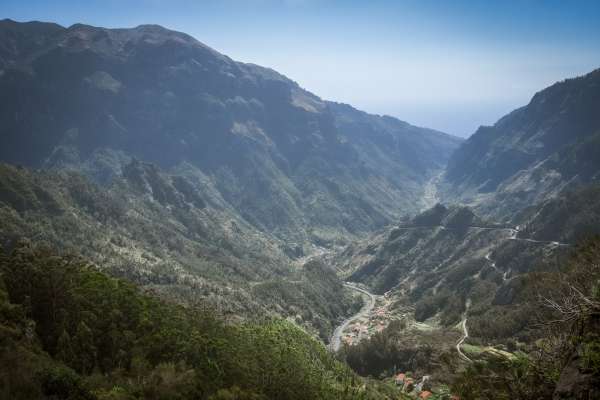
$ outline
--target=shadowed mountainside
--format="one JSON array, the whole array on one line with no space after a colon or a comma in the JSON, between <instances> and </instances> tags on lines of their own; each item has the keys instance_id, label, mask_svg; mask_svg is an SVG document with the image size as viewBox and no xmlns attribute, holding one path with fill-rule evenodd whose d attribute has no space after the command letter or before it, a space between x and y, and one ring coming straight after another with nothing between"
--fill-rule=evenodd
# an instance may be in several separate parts
<instances>
[{"instance_id":1,"label":"shadowed mountainside","mask_svg":"<svg viewBox=\"0 0 600 400\"><path fill-rule=\"evenodd\" d=\"M600 99L600 69L586 75L559 82L535 94L529 104L512 112L499 120L494 126L481 128L465 142L450 158L442 183L443 200L447 202L462 202L476 207L480 213L502 218L509 218L517 211L556 195L566 188L573 189L580 185L597 182L600 176L600 115L597 110Z\"/></svg>"},{"instance_id":2,"label":"shadowed mountainside","mask_svg":"<svg viewBox=\"0 0 600 400\"><path fill-rule=\"evenodd\" d=\"M0 160L14 164L81 170L99 182L106 182L119 175L123 166L133 157L156 164L163 169L175 169L185 165L240 216L255 227L290 241L328 245L385 225L402 215L419 211L424 182L435 172L443 168L450 154L461 141L457 138L427 129L418 128L393 118L369 115L347 106L324 101L273 70L255 65L236 62L184 34L153 25L144 25L130 29L106 29L78 24L67 28L39 22L24 23L2 20L0 24L0 132L3 144L0 150Z\"/></svg>"}]
</instances>

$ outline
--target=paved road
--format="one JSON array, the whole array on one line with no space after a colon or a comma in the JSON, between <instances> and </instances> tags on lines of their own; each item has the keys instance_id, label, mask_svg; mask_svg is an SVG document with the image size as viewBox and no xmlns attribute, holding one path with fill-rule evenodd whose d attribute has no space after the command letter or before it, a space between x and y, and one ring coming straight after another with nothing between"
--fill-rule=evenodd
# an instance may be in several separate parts
<instances>
[{"instance_id":1,"label":"paved road","mask_svg":"<svg viewBox=\"0 0 600 400\"><path fill-rule=\"evenodd\" d=\"M511 271L510 269L506 271L502 271L497 267L495 262L490 258L491 254L492 253L488 253L487 255L486 253L485 259L490 262L490 266L497 271L497 272L502 274L502 277L503 281L507 281L509 280L508 277Z\"/></svg>"},{"instance_id":2,"label":"paved road","mask_svg":"<svg viewBox=\"0 0 600 400\"><path fill-rule=\"evenodd\" d=\"M570 246L570 244L568 243L563 243L556 241L543 241L526 238L509 237L508 239L511 240L526 241L526 242L543 244L548 245L557 246L555 247L562 246Z\"/></svg>"},{"instance_id":3,"label":"paved road","mask_svg":"<svg viewBox=\"0 0 600 400\"><path fill-rule=\"evenodd\" d=\"M570 243L563 243L556 241L544 241L526 238L518 238L517 235L519 231L519 227L514 228L504 227L496 227L474 226L468 226L467 228L471 229L490 230L503 230L511 232L511 236L507 238L509 240L526 241L526 242L543 244L555 246L570 246ZM439 228L443 230L453 230L454 228L450 227L446 227L442 225L425 225L421 226L399 226L394 229L409 230Z\"/></svg>"},{"instance_id":4,"label":"paved road","mask_svg":"<svg viewBox=\"0 0 600 400\"><path fill-rule=\"evenodd\" d=\"M365 290L350 283L344 283L345 286L351 289L367 295L370 298L367 302L358 313L350 317L345 320L335 329L330 341L329 347L333 352L338 351L341 345L341 340L343 333L351 322L359 318L367 316L373 309L375 304L376 296Z\"/></svg>"},{"instance_id":5,"label":"paved road","mask_svg":"<svg viewBox=\"0 0 600 400\"><path fill-rule=\"evenodd\" d=\"M467 327L467 314L471 303L470 299L468 299L466 303L466 308L463 320L461 322L463 332L463 336L462 337L456 345L456 348L458 352L461 357L462 358L470 362L473 361L463 353L461 349L461 346L468 337L469 337Z\"/></svg>"}]
</instances>

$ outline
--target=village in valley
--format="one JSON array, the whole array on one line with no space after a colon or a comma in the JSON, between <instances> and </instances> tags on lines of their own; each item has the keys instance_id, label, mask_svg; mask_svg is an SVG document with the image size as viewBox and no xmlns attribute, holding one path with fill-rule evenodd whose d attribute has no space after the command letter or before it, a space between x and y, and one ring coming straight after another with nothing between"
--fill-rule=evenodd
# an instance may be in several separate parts
<instances>
[{"instance_id":1,"label":"village in valley","mask_svg":"<svg viewBox=\"0 0 600 400\"><path fill-rule=\"evenodd\" d=\"M414 319L414 309L403 297L405 291L387 292L383 295L373 295L358 285L347 285L351 288L358 291L365 301L365 306L354 318L349 320L339 332L341 345L346 346L354 346L384 331L396 320L395 326L400 326L402 336L408 346L416 339L427 342L444 343L445 350L457 358L455 367L464 366L472 360L463 358L456 351L457 342L461 345L463 351L473 358L482 358L497 357L510 358L514 356L510 353L492 346L477 346L470 344L463 344L462 327L460 323L450 329L442 328L436 316L425 321L419 322ZM435 371L404 371L397 369L390 380L399 390L403 399L458 400L458 396L452 394L447 386L436 384Z\"/></svg>"},{"instance_id":2,"label":"village in valley","mask_svg":"<svg viewBox=\"0 0 600 400\"><path fill-rule=\"evenodd\" d=\"M370 337L375 333L382 332L389 324L392 320L401 318L401 316L394 316L390 309L392 301L389 295L385 296L375 296L375 307L367 315L356 318L349 326L349 331L345 332L342 337L342 343L350 346Z\"/></svg>"},{"instance_id":3,"label":"village in valley","mask_svg":"<svg viewBox=\"0 0 600 400\"><path fill-rule=\"evenodd\" d=\"M382 296L373 296L374 300L373 306L368 313L360 315L349 324L346 330L342 331L341 342L347 346L352 346L370 338L374 335L382 332L389 326L392 321L398 321L402 320L406 323L410 323L411 327L418 330L429 330L433 328L425 324L414 321L410 317L412 309L402 307L398 308L397 299L392 297L391 292L387 292ZM418 376L410 372L397 372L393 378L393 382L403 395L414 398L431 400L438 399L459 400L458 396L451 395L446 388L438 389L435 394L432 391L430 375L422 375ZM367 297L363 292L362 296Z\"/></svg>"}]
</instances>

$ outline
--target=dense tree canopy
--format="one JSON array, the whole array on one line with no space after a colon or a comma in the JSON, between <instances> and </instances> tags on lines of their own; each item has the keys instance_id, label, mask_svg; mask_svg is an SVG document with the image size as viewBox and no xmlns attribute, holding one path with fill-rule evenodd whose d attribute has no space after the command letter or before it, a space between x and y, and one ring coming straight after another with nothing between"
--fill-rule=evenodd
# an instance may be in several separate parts
<instances>
[{"instance_id":1,"label":"dense tree canopy","mask_svg":"<svg viewBox=\"0 0 600 400\"><path fill-rule=\"evenodd\" d=\"M1 254L0 266L0 398L7 399L53 398L58 399L192 399L308 399L368 398L362 381L329 354L323 345L295 326L282 320L271 320L233 324L219 320L210 309L188 308L163 302L150 294L141 293L134 285L105 275L78 257L58 256L46 248L22 243L8 255Z\"/></svg>"}]
</instances>

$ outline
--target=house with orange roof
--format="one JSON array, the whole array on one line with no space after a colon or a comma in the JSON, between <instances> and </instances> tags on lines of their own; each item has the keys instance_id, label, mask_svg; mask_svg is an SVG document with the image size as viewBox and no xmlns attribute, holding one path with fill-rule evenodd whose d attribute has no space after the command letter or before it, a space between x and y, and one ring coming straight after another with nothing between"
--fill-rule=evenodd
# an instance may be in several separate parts
<instances>
[{"instance_id":1,"label":"house with orange roof","mask_svg":"<svg viewBox=\"0 0 600 400\"><path fill-rule=\"evenodd\" d=\"M432 392L428 391L423 391L419 394L419 398L422 399L427 399L431 397L432 396Z\"/></svg>"}]
</instances>

